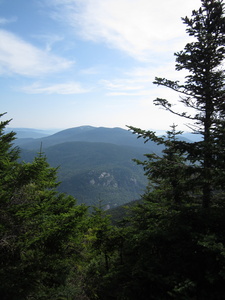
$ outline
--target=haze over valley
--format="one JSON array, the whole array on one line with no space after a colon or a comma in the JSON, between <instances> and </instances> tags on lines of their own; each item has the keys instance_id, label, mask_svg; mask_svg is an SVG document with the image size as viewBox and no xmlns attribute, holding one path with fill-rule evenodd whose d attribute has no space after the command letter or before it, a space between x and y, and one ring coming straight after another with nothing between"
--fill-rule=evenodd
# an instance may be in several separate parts
<instances>
[{"instance_id":1,"label":"haze over valley","mask_svg":"<svg viewBox=\"0 0 225 300\"><path fill-rule=\"evenodd\" d=\"M46 155L47 160L52 167L59 167L58 172L58 179L61 183L58 188L59 192L64 192L73 196L77 199L78 203L85 203L89 205L96 205L100 202L107 209L115 207L131 201L139 199L144 192L147 182L142 166L136 164L132 159L137 159L144 160L144 154L149 153L155 153L160 154L162 147L157 145L153 142L144 143L144 139L139 139L129 131L121 128L113 128L86 126L81 126L59 131L52 134L53 131L23 128L8 128L7 131L13 130L17 133L15 143L21 150L21 159L27 162L31 162L35 156L41 151ZM186 133L184 137L191 138L196 136Z\"/></svg>"}]
</instances>

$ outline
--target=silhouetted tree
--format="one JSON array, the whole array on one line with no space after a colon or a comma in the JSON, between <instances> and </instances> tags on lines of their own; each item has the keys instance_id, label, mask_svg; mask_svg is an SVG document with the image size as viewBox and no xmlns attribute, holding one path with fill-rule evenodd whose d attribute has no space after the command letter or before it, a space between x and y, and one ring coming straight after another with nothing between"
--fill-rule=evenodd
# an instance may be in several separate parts
<instances>
[{"instance_id":1,"label":"silhouetted tree","mask_svg":"<svg viewBox=\"0 0 225 300\"><path fill-rule=\"evenodd\" d=\"M176 71L185 70L189 72L185 79L183 84L178 81L173 81L163 78L156 78L154 83L160 86L164 86L176 91L179 95L179 100L184 106L193 111L193 113L175 111L171 103L165 99L157 98L154 103L179 116L192 121L191 127L195 133L199 134L203 137L202 141L193 143L181 142L177 142L177 149L185 155L186 159L189 163L190 167L195 168L195 185L201 192L202 202L202 206L206 208L213 204L215 192L224 191L225 169L224 151L225 141L224 123L225 111L225 95L224 80L225 78L223 65L225 53L225 26L224 5L222 0L202 0L202 7L198 10L192 11L192 18L186 17L182 19L187 26L187 33L193 38L193 42L188 43L182 51L175 53L176 59ZM143 136L151 139L152 132L139 130L131 127L134 132L137 132Z\"/></svg>"}]
</instances>

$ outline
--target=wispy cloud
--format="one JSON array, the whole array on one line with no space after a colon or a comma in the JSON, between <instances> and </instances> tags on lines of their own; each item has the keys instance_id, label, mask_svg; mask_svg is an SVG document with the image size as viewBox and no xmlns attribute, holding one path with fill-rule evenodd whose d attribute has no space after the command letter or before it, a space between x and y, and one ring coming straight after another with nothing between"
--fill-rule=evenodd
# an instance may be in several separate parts
<instances>
[{"instance_id":1,"label":"wispy cloud","mask_svg":"<svg viewBox=\"0 0 225 300\"><path fill-rule=\"evenodd\" d=\"M120 78L114 78L106 80L100 80L100 84L105 91L106 89L106 96L145 96L152 95L152 91L155 90L160 91L166 89L164 88L159 89L156 85L152 84L156 77L163 77L167 78L171 80L179 80L182 82L187 74L187 72L183 71L175 72L174 62L170 62L162 66L158 65L153 66L150 64L145 67L138 67L127 70L122 73L121 74ZM168 94L168 88L167 91ZM166 97L166 95L163 96Z\"/></svg>"},{"instance_id":2,"label":"wispy cloud","mask_svg":"<svg viewBox=\"0 0 225 300\"><path fill-rule=\"evenodd\" d=\"M142 81L138 81L133 79L124 78L120 78L122 79L106 80L101 80L100 83L102 87L106 90L106 95L109 96L137 96L145 94L145 86Z\"/></svg>"},{"instance_id":3,"label":"wispy cloud","mask_svg":"<svg viewBox=\"0 0 225 300\"><path fill-rule=\"evenodd\" d=\"M119 80L117 79L112 81L108 80L102 80L100 81L105 87L106 88L110 90L135 90L142 89L143 87L143 85L137 85L137 82L133 80L125 79L121 79Z\"/></svg>"},{"instance_id":4,"label":"wispy cloud","mask_svg":"<svg viewBox=\"0 0 225 300\"><path fill-rule=\"evenodd\" d=\"M13 23L17 21L17 18L16 17L8 18L4 18L0 17L0 25L6 25L10 23Z\"/></svg>"},{"instance_id":5,"label":"wispy cloud","mask_svg":"<svg viewBox=\"0 0 225 300\"><path fill-rule=\"evenodd\" d=\"M145 96L150 94L150 90L154 87L152 83L155 77L160 71L158 70L160 67L145 66L147 67L140 67L127 70L122 73L120 78L113 79L107 80L101 80L100 83L102 87L106 90L106 95L111 96ZM171 70L171 66L169 63L163 70L168 74Z\"/></svg>"},{"instance_id":6,"label":"wispy cloud","mask_svg":"<svg viewBox=\"0 0 225 300\"><path fill-rule=\"evenodd\" d=\"M151 95L151 94L150 90L138 90L140 91L128 92L119 91L115 92L111 92L107 93L107 96L137 96L135 97L140 96L144 96Z\"/></svg>"},{"instance_id":7,"label":"wispy cloud","mask_svg":"<svg viewBox=\"0 0 225 300\"><path fill-rule=\"evenodd\" d=\"M48 52L52 51L53 46L55 43L63 41L64 39L63 37L57 34L41 34L37 35L32 35L32 37L33 37L44 42L46 46L45 45L45 50Z\"/></svg>"},{"instance_id":8,"label":"wispy cloud","mask_svg":"<svg viewBox=\"0 0 225 300\"><path fill-rule=\"evenodd\" d=\"M52 54L47 51L42 50L37 48L30 44L13 34L9 32L4 30L0 30L0 74L17 74L25 76L35 76L42 75L48 73L61 71L70 68L74 63L74 62Z\"/></svg>"},{"instance_id":9,"label":"wispy cloud","mask_svg":"<svg viewBox=\"0 0 225 300\"><path fill-rule=\"evenodd\" d=\"M68 22L70 26L74 28L76 33L81 35L84 39L96 42L104 42L109 46L123 51L136 59L143 60L151 60L152 53L161 52L165 52L171 49L177 49L177 45L180 44L183 38L185 29L181 22L181 17L191 13L192 9L199 6L201 0L195 0L183 1L181 6L180 0L163 0L159 1L139 0L81 0L55 0L51 2L54 8L52 15L56 19Z\"/></svg>"},{"instance_id":10,"label":"wispy cloud","mask_svg":"<svg viewBox=\"0 0 225 300\"><path fill-rule=\"evenodd\" d=\"M86 89L82 87L80 83L74 82L70 82L68 83L62 83L49 85L45 85L45 86L38 83L35 83L33 84L22 88L22 91L29 94L59 94L64 95L75 94L79 94L88 92L89 90Z\"/></svg>"}]
</instances>

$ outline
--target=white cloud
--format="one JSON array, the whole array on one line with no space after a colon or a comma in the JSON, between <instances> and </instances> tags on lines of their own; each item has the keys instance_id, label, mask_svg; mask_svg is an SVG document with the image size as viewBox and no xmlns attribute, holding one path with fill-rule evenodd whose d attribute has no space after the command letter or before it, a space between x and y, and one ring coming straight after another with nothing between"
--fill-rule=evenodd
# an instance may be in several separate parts
<instances>
[{"instance_id":1,"label":"white cloud","mask_svg":"<svg viewBox=\"0 0 225 300\"><path fill-rule=\"evenodd\" d=\"M153 91L160 93L161 90L166 91L163 97L167 98L165 94L170 95L170 89L163 87L160 88L153 84L155 77L159 77L166 78L172 80L177 80L182 83L187 72L183 71L175 71L174 62L170 62L162 66L153 66L150 64L145 67L137 67L121 73L121 77L115 79L113 78L109 80L102 80L99 82L104 89L106 89L106 95L109 96L152 96ZM156 94L152 99L153 101L157 96Z\"/></svg>"},{"instance_id":2,"label":"white cloud","mask_svg":"<svg viewBox=\"0 0 225 300\"><path fill-rule=\"evenodd\" d=\"M138 90L140 91L128 92L119 91L117 92L110 92L105 95L110 96L146 96L151 94L149 90Z\"/></svg>"},{"instance_id":3,"label":"white cloud","mask_svg":"<svg viewBox=\"0 0 225 300\"><path fill-rule=\"evenodd\" d=\"M143 89L144 86L139 84L137 86L137 84L136 80L124 79L117 79L115 80L111 80L113 81L107 80L101 80L100 83L103 84L106 89L111 90L131 90L129 91Z\"/></svg>"},{"instance_id":4,"label":"white cloud","mask_svg":"<svg viewBox=\"0 0 225 300\"><path fill-rule=\"evenodd\" d=\"M25 76L35 76L42 75L48 73L60 71L70 68L74 62L65 59L51 54L37 48L23 40L19 38L15 35L9 32L4 30L0 30L0 74L13 74L11 73L19 74Z\"/></svg>"},{"instance_id":5,"label":"white cloud","mask_svg":"<svg viewBox=\"0 0 225 300\"><path fill-rule=\"evenodd\" d=\"M52 49L54 44L58 42L60 42L64 40L65 39L61 36L57 34L41 34L37 35L32 35L32 37L33 37L44 42L47 45L45 46L46 52L51 52Z\"/></svg>"},{"instance_id":6,"label":"white cloud","mask_svg":"<svg viewBox=\"0 0 225 300\"><path fill-rule=\"evenodd\" d=\"M123 51L136 59L145 60L152 60L152 54L154 53L177 49L177 45L180 45L185 35L185 26L182 24L181 17L189 15L194 8L198 9L200 5L200 0L196 0L182 1L182 6L180 0L163 0L159 1L139 0L69 0L54 0L52 3L56 9L52 15L62 21L66 21L85 39L97 42L104 42L109 46Z\"/></svg>"},{"instance_id":7,"label":"white cloud","mask_svg":"<svg viewBox=\"0 0 225 300\"><path fill-rule=\"evenodd\" d=\"M17 18L16 17L8 18L4 18L0 17L0 25L4 25L18 21L17 20Z\"/></svg>"},{"instance_id":8,"label":"white cloud","mask_svg":"<svg viewBox=\"0 0 225 300\"><path fill-rule=\"evenodd\" d=\"M142 96L151 95L151 91L154 87L152 83L154 80L155 76L162 75L163 77L163 70L165 75L171 74L172 64L167 64L164 68L160 67L153 67L151 66L135 68L125 72L121 74L121 77L119 78L108 80L101 80L100 83L103 88L107 90L107 96Z\"/></svg>"},{"instance_id":9,"label":"white cloud","mask_svg":"<svg viewBox=\"0 0 225 300\"><path fill-rule=\"evenodd\" d=\"M22 88L22 91L29 94L59 94L64 95L75 94L79 94L88 92L88 90L81 87L80 83L74 82L68 82L70 83L65 83L55 84L44 86L38 83L33 84Z\"/></svg>"},{"instance_id":10,"label":"white cloud","mask_svg":"<svg viewBox=\"0 0 225 300\"><path fill-rule=\"evenodd\" d=\"M152 87L152 83L150 79L148 78L143 76L138 78L137 76L132 77L130 76L131 77L126 77L118 79L106 80L101 80L100 83L105 90L106 88L106 96L144 96L149 95L152 93L150 91Z\"/></svg>"},{"instance_id":11,"label":"white cloud","mask_svg":"<svg viewBox=\"0 0 225 300\"><path fill-rule=\"evenodd\" d=\"M177 80L183 82L184 78L188 73L188 72L184 70L176 71L175 68L175 57L174 60L167 63L160 64L152 66L153 65L148 65L145 67L140 67L134 68L129 71L126 71L125 74L127 76L133 78L138 81L151 82L155 81L155 77L159 77L166 78L172 80Z\"/></svg>"}]
</instances>

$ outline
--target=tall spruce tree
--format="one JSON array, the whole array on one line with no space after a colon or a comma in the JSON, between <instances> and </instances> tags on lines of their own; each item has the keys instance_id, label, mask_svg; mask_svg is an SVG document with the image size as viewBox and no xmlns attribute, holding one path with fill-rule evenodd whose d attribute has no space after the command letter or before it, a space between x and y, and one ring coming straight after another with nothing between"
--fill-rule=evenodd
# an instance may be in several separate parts
<instances>
[{"instance_id":1,"label":"tall spruce tree","mask_svg":"<svg viewBox=\"0 0 225 300\"><path fill-rule=\"evenodd\" d=\"M192 111L193 113L175 111L171 103L167 99L157 98L154 102L155 104L163 107L167 110L192 122L191 129L197 134L203 137L202 141L194 143L180 142L176 142L178 151L182 152L188 163L192 173L195 173L195 184L196 190L200 191L199 195L202 200L202 206L206 208L210 207L213 203L215 196L220 192L224 193L225 167L224 147L225 145L225 88L224 84L225 76L224 71L225 43L225 26L224 5L222 0L202 0L202 6L197 10L193 10L191 18L186 17L181 19L187 26L186 32L193 38L192 42L186 44L184 50L175 53L176 59L176 71L185 70L189 72L182 83L162 78L155 78L154 84L167 87L175 91L179 94L179 102ZM154 139L154 133L149 131L144 131L137 128L130 127L130 129L147 139ZM220 198L223 197L220 193Z\"/></svg>"}]
</instances>

